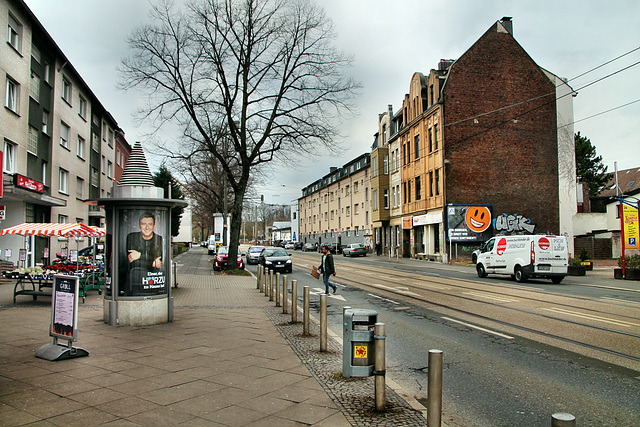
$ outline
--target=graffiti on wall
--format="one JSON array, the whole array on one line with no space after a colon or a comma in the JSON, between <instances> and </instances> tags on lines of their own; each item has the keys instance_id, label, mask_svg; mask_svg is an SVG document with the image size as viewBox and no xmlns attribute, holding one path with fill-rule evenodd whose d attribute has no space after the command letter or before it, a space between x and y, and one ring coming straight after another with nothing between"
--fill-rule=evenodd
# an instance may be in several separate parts
<instances>
[{"instance_id":1,"label":"graffiti on wall","mask_svg":"<svg viewBox=\"0 0 640 427\"><path fill-rule=\"evenodd\" d=\"M493 225L496 232L523 232L534 233L537 224L531 224L531 219L519 214L508 214L504 213L493 218Z\"/></svg>"}]
</instances>

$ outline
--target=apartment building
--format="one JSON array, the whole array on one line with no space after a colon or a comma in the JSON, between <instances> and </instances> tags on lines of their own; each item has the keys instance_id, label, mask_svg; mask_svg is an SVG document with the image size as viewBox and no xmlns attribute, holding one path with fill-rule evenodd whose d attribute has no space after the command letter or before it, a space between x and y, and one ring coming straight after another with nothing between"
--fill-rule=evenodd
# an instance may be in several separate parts
<instances>
[{"instance_id":1,"label":"apartment building","mask_svg":"<svg viewBox=\"0 0 640 427\"><path fill-rule=\"evenodd\" d=\"M5 27L6 43L0 43L0 76L5 84L3 109L0 113L0 135L3 145L3 199L6 215L0 227L4 228L25 222L83 222L90 225L104 226L104 210L84 204L85 199L108 197L116 177L116 144L121 154L120 162L127 160L130 147L115 120L100 102L36 17L22 0L0 0L0 24ZM28 265L49 261L44 257L48 252L50 260L67 242L37 237L3 236L1 247L4 257L16 262L20 249L26 248Z\"/></svg>"},{"instance_id":2,"label":"apartment building","mask_svg":"<svg viewBox=\"0 0 640 427\"><path fill-rule=\"evenodd\" d=\"M372 230L370 203L370 166L371 158L369 153L365 153L339 168L332 167L329 174L302 189L302 196L298 201L299 226L300 240L305 243L329 243L336 242L342 245L353 243L363 243L371 246Z\"/></svg>"}]
</instances>

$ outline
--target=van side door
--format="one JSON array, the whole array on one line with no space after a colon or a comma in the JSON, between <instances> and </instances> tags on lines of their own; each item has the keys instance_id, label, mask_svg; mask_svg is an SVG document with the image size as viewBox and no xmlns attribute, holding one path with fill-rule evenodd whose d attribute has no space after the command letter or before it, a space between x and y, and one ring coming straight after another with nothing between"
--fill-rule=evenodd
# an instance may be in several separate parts
<instances>
[{"instance_id":1,"label":"van side door","mask_svg":"<svg viewBox=\"0 0 640 427\"><path fill-rule=\"evenodd\" d=\"M495 272L495 257L496 255L494 250L495 244L495 238L492 238L488 241L487 241L482 249L482 253L484 257L485 264L485 269L488 273Z\"/></svg>"}]
</instances>

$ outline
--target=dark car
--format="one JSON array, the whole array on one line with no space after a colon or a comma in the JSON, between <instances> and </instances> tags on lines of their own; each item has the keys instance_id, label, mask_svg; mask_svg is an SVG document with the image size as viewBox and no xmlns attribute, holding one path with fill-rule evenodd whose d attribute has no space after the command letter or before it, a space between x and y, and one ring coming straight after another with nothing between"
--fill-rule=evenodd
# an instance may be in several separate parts
<instances>
[{"instance_id":1,"label":"dark car","mask_svg":"<svg viewBox=\"0 0 640 427\"><path fill-rule=\"evenodd\" d=\"M264 266L266 268L275 272L283 272L292 273L292 263L289 255L283 248L277 247L269 247L262 251L259 258L259 264Z\"/></svg>"},{"instance_id":2,"label":"dark car","mask_svg":"<svg viewBox=\"0 0 640 427\"><path fill-rule=\"evenodd\" d=\"M297 250L302 249L303 247L303 243L301 242L295 242L294 249Z\"/></svg>"},{"instance_id":3,"label":"dark car","mask_svg":"<svg viewBox=\"0 0 640 427\"><path fill-rule=\"evenodd\" d=\"M344 257L349 256L351 257L356 256L366 256L367 251L363 245L358 243L353 243L355 244L348 244L348 245L344 247L342 252Z\"/></svg>"},{"instance_id":4,"label":"dark car","mask_svg":"<svg viewBox=\"0 0 640 427\"><path fill-rule=\"evenodd\" d=\"M311 251L315 251L316 247L315 248L315 244L311 243L305 243L302 247L302 251L305 252Z\"/></svg>"},{"instance_id":5,"label":"dark car","mask_svg":"<svg viewBox=\"0 0 640 427\"><path fill-rule=\"evenodd\" d=\"M217 271L223 270L227 267L228 257L228 250L229 250L227 246L220 246L214 258L214 264L213 269ZM244 262L240 253L238 253L237 258L237 269L244 269Z\"/></svg>"},{"instance_id":6,"label":"dark car","mask_svg":"<svg viewBox=\"0 0 640 427\"><path fill-rule=\"evenodd\" d=\"M341 253L342 251L342 247L336 243L323 243L320 248L320 251L322 251L322 247L326 247L328 248L330 253L334 254Z\"/></svg>"}]
</instances>

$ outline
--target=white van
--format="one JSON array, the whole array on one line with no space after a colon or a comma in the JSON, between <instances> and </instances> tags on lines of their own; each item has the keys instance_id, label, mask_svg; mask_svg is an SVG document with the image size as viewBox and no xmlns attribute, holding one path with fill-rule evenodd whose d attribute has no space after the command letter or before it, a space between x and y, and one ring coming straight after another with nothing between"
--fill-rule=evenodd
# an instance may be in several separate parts
<instances>
[{"instance_id":1,"label":"white van","mask_svg":"<svg viewBox=\"0 0 640 427\"><path fill-rule=\"evenodd\" d=\"M490 239L481 248L481 252L478 256L476 266L478 277L485 277L490 273L510 275L519 282L524 282L529 278L549 278L555 284L560 283L567 274L568 262L568 247L566 237L562 236L540 235L515 235L511 236L497 236Z\"/></svg>"},{"instance_id":2,"label":"white van","mask_svg":"<svg viewBox=\"0 0 640 427\"><path fill-rule=\"evenodd\" d=\"M207 246L209 256L210 255L214 255L217 251L215 235L210 235L208 241Z\"/></svg>"}]
</instances>

